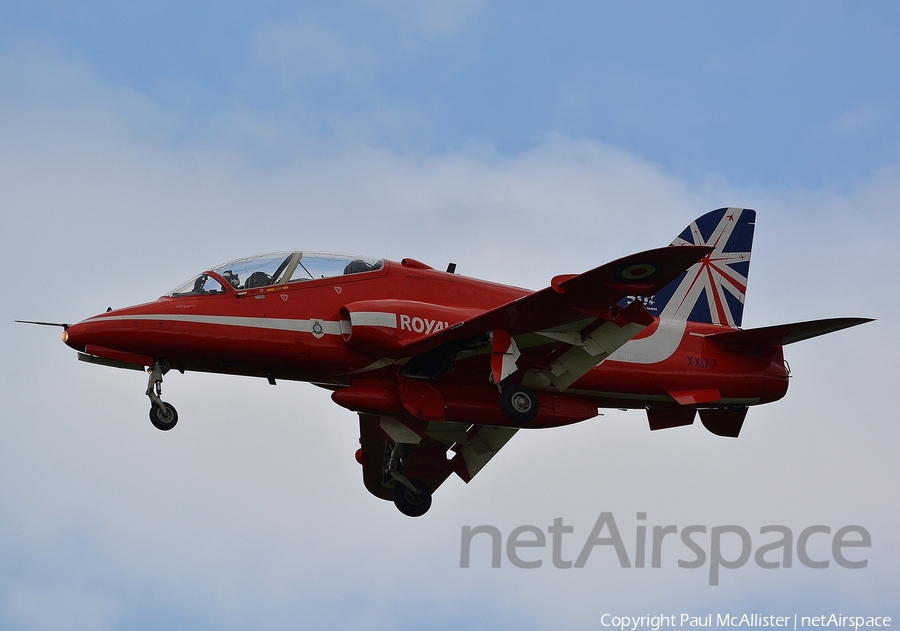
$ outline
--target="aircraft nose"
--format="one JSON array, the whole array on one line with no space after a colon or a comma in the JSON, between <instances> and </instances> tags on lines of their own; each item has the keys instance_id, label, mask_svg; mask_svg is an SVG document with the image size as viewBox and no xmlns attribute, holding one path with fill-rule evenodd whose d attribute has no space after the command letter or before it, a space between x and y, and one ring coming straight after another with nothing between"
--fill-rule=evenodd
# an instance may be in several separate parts
<instances>
[{"instance_id":1,"label":"aircraft nose","mask_svg":"<svg viewBox=\"0 0 900 631\"><path fill-rule=\"evenodd\" d=\"M62 332L61 337L62 341L68 346L73 349L80 352L84 352L86 345L89 343L87 339L88 325L84 321L76 324L70 325Z\"/></svg>"}]
</instances>

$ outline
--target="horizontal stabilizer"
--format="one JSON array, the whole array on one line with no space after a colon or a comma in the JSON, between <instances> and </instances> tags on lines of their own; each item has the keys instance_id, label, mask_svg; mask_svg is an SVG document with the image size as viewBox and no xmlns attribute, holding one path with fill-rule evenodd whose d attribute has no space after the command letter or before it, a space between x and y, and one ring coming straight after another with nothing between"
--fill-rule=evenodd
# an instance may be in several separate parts
<instances>
[{"instance_id":1,"label":"horizontal stabilizer","mask_svg":"<svg viewBox=\"0 0 900 631\"><path fill-rule=\"evenodd\" d=\"M759 345L786 345L873 321L871 318L833 318L750 329L732 331L710 335L706 339L729 344L761 346Z\"/></svg>"}]
</instances>

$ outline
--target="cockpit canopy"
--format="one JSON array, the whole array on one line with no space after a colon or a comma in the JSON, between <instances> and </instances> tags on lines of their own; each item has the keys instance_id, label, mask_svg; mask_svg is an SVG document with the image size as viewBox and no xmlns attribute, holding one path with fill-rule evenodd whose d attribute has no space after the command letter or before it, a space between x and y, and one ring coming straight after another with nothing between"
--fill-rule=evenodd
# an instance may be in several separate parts
<instances>
[{"instance_id":1,"label":"cockpit canopy","mask_svg":"<svg viewBox=\"0 0 900 631\"><path fill-rule=\"evenodd\" d=\"M349 255L312 252L279 252L242 258L218 266L210 270L232 285L235 290L242 291L277 284L290 283L381 270L384 265L384 260ZM225 289L216 278L205 271L166 295L170 297L189 295L216 294L224 293Z\"/></svg>"}]
</instances>

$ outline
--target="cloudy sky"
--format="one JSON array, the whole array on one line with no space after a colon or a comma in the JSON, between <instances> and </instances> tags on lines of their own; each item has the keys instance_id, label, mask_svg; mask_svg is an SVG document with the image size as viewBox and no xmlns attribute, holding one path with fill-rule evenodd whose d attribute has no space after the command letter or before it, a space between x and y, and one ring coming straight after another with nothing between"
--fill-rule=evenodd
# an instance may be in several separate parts
<instances>
[{"instance_id":1,"label":"cloudy sky","mask_svg":"<svg viewBox=\"0 0 900 631\"><path fill-rule=\"evenodd\" d=\"M512 2L481 0L340 0L328 2L7 2L0 2L0 255L7 296L0 304L0 420L0 629L321 629L602 628L603 615L741 613L900 617L896 384L900 170L900 8L896 3ZM469 275L538 289L556 274L580 272L628 253L666 244L698 215L725 205L756 208L758 217L745 327L833 316L870 316L878 322L787 348L793 379L785 400L750 411L740 440L717 438L698 425L650 434L643 413L612 411L575 427L520 433L470 485L449 479L426 516L410 520L365 491L355 458L357 419L310 385L187 373L166 378L165 395L180 409L179 427L165 434L149 425L143 374L81 364L52 329L13 324L14 318L74 322L107 309L154 299L202 270L242 255L290 249L351 252L396 260L408 256ZM863 526L872 544L846 553L869 564L851 571L834 563L829 535L812 535L809 555L829 568L792 567L723 569L717 586L709 585L710 563L696 570L677 566L693 556L677 539L666 540L659 568L621 568L609 546L596 548L584 568L554 568L547 528L559 517L574 530L563 538L562 558L575 560L601 513L612 513L632 560L637 526L739 525L751 534L753 551L774 539L759 529L781 524L797 535L808 526ZM461 529L493 524L505 538L518 526L534 525L548 535L548 547L519 550L541 568L492 567L487 537L472 544L470 568L460 568Z\"/></svg>"}]
</instances>

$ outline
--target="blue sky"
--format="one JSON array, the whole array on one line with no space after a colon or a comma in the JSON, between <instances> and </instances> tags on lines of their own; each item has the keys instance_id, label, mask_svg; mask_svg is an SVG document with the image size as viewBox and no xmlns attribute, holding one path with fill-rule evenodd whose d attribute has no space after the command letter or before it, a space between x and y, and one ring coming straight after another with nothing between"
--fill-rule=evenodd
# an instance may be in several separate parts
<instances>
[{"instance_id":1,"label":"blue sky","mask_svg":"<svg viewBox=\"0 0 900 631\"><path fill-rule=\"evenodd\" d=\"M426 155L477 144L506 156L537 146L551 133L613 144L694 182L713 174L736 184L847 188L898 157L900 145L897 86L891 79L897 64L900 10L891 3L798 2L794 3L574 3L428 2L394 2L262 3L5 3L0 12L0 31L6 50L27 43L46 46L60 56L87 64L101 82L145 96L165 117L164 133L172 143L216 137L228 118L240 112L278 130L280 148L317 140L327 147L362 140L393 149ZM271 159L271 146L255 146L261 160Z\"/></svg>"},{"instance_id":2,"label":"blue sky","mask_svg":"<svg viewBox=\"0 0 900 631\"><path fill-rule=\"evenodd\" d=\"M892 615L899 620L900 556L895 382L899 301L894 280L900 191L900 11L895 3L521 3L463 0L213 3L60 2L0 3L0 262L9 297L0 303L0 419L0 629L431 628L597 629L600 616L661 612ZM650 434L643 413L608 411L596 420L546 432L522 432L468 485L448 480L427 516L411 521L364 491L353 455L358 439L356 419L313 386L187 373L166 377L166 397L180 409L178 430L160 434L147 421L145 375L78 363L53 330L14 324L13 319L76 321L107 309L154 299L211 266L249 254L303 248L422 260L439 268L456 261L459 273L531 288L627 254L668 243L695 217L726 204L759 212L744 327L846 315L876 317L876 323L788 347L793 382L785 400L752 410L739 441L721 440L698 426ZM545 529L559 516L576 529L563 555L572 559L602 511L611 511L630 546L638 512L647 512L649 525L740 524L758 540L763 526L862 525L873 534L869 568L764 570L751 565L724 573L720 586L708 586L707 569L678 569L679 549L666 550L662 569L623 570L601 554L580 570L541 569L490 568L485 549L473 553L472 568L459 569L461 527L491 524L507 534L526 523Z\"/></svg>"}]
</instances>

